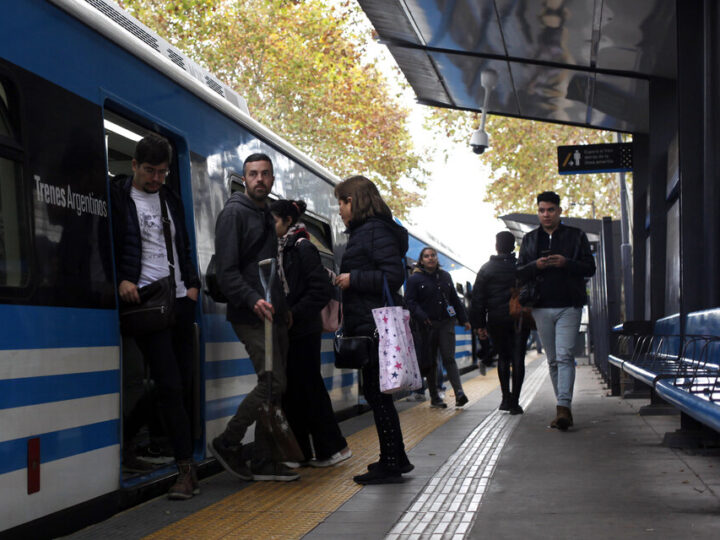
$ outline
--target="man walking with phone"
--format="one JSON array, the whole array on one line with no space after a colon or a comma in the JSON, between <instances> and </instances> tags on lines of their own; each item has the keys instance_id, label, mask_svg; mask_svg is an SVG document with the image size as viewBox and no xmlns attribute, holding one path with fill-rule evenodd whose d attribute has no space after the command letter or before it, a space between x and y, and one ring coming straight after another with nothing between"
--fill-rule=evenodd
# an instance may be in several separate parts
<instances>
[{"instance_id":1,"label":"man walking with phone","mask_svg":"<svg viewBox=\"0 0 720 540\"><path fill-rule=\"evenodd\" d=\"M518 260L518 276L526 285L526 290L534 290L534 294L528 300L533 306L533 314L541 340L545 348L550 375L557 401L556 416L549 426L564 431L573 425L571 407L575 375L575 362L573 350L581 319L582 308L587 302L585 280L595 274L595 264L587 237L580 229L561 224L560 198L555 192L547 191L537 195L538 215L541 226L526 234L523 239Z\"/></svg>"}]
</instances>

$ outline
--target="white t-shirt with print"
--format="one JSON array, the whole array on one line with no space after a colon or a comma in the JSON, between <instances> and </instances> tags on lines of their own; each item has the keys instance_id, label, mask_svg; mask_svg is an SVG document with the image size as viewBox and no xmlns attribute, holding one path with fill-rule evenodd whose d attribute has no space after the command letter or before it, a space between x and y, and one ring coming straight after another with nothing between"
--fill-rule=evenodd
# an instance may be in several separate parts
<instances>
[{"instance_id":1,"label":"white t-shirt with print","mask_svg":"<svg viewBox=\"0 0 720 540\"><path fill-rule=\"evenodd\" d=\"M138 287L142 287L169 275L169 266L162 224L162 217L159 193L147 193L132 186L131 196L135 203L139 222L142 247L141 270ZM170 220L173 253L175 264L176 297L183 297L187 295L187 289L181 278L179 267L177 249L174 241L176 230L169 208L167 212Z\"/></svg>"}]
</instances>

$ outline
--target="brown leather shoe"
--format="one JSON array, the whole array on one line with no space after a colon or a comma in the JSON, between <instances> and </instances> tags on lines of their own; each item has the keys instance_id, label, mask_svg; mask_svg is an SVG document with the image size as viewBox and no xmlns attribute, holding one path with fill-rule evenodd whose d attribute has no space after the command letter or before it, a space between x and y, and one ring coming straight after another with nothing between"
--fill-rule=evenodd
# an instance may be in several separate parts
<instances>
[{"instance_id":1,"label":"brown leather shoe","mask_svg":"<svg viewBox=\"0 0 720 540\"><path fill-rule=\"evenodd\" d=\"M169 490L167 495L169 499L178 500L186 500L192 498L195 488L193 478L193 471L194 463L190 460L177 461L177 466L179 474L175 483Z\"/></svg>"},{"instance_id":2,"label":"brown leather shoe","mask_svg":"<svg viewBox=\"0 0 720 540\"><path fill-rule=\"evenodd\" d=\"M551 423L549 427L559 429L562 431L566 431L569 427L573 425L573 421L571 412L568 407L560 406L556 406L556 416Z\"/></svg>"}]
</instances>

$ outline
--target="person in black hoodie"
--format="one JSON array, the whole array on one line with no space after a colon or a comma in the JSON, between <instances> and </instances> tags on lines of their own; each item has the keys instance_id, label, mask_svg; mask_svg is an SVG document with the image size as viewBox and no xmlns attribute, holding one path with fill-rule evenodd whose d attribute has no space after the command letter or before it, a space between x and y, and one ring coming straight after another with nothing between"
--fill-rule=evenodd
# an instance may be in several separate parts
<instances>
[{"instance_id":1,"label":"person in black hoodie","mask_svg":"<svg viewBox=\"0 0 720 540\"><path fill-rule=\"evenodd\" d=\"M293 432L305 457L305 462L315 467L329 467L350 458L352 454L335 418L330 399L321 374L322 322L320 312L333 296L332 284L328 273L322 264L318 250L312 242L305 227L299 220L307 207L304 201L279 200L271 203L270 210L273 215L278 238L279 274L290 312L289 343L287 362L287 387L283 400L283 408ZM311 459L313 447L315 451L315 459Z\"/></svg>"},{"instance_id":2,"label":"person in black hoodie","mask_svg":"<svg viewBox=\"0 0 720 540\"><path fill-rule=\"evenodd\" d=\"M406 283L406 301L409 309L416 321L420 323L423 336L423 354L428 357L432 365L427 371L428 386L431 398L431 408L446 408L447 406L438 394L437 368L438 364L437 357L439 351L449 379L455 393L456 407L463 407L469 400L464 393L455 357L455 326L457 321L469 331L470 327L465 308L457 294L450 274L439 267L437 252L432 248L424 246L418 257L417 267Z\"/></svg>"},{"instance_id":3,"label":"person in black hoodie","mask_svg":"<svg viewBox=\"0 0 720 540\"><path fill-rule=\"evenodd\" d=\"M391 211L381 197L375 185L368 179L362 176L353 176L336 185L335 194L339 203L339 213L349 233L349 239L341 261L340 272L336 279L336 285L342 289L343 324L345 336L374 336L377 330L371 310L385 305L383 294L383 283L386 278L390 291L396 291L403 284L405 273L402 258L408 247L408 231L393 221ZM376 343L368 363L362 369L363 392L368 403L372 408L380 446L380 461L368 465L368 472L353 478L358 484L402 483L401 474L411 471L414 467L406 456L399 418L391 395L381 393L379 383L379 365ZM400 297L394 292L394 302L399 305Z\"/></svg>"},{"instance_id":4,"label":"person in black hoodie","mask_svg":"<svg viewBox=\"0 0 720 540\"><path fill-rule=\"evenodd\" d=\"M510 316L509 305L512 290L516 285L517 262L514 254L515 238L509 231L502 231L496 235L496 245L497 255L491 256L489 261L483 265L477 275L473 289L470 313L471 325L475 328L480 339L487 339L488 332L499 355L498 372L502 394L502 401L498 410L509 411L511 415L522 414L523 410L518 403L525 372L524 357L530 328L522 325L522 320L516 321ZM512 390L510 389L511 369L512 371Z\"/></svg>"},{"instance_id":5,"label":"person in black hoodie","mask_svg":"<svg viewBox=\"0 0 720 540\"><path fill-rule=\"evenodd\" d=\"M227 301L227 317L240 341L244 344L257 375L257 385L244 398L223 432L208 443L208 449L228 472L243 480L278 481L298 480L299 475L275 460L274 442L271 435L258 420L260 407L271 393L273 400L279 401L286 388L286 365L289 315L280 280L275 279L271 294L271 302L266 301L258 270L258 261L277 257L278 245L274 220L267 203L274 181L273 164L266 154L258 153L247 157L243 165L243 180L246 189L244 193L237 191L229 198L217 219L215 233L215 253L218 284ZM265 367L265 334L264 323L266 319L272 322L273 356L272 372L269 377ZM242 441L247 430L255 422L255 438L250 469L243 460Z\"/></svg>"}]
</instances>

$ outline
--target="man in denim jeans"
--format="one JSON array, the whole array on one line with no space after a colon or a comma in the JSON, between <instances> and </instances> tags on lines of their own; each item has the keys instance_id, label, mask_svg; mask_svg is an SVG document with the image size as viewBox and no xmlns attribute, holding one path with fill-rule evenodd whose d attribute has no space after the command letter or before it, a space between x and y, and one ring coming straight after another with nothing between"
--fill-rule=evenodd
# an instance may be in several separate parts
<instances>
[{"instance_id":1,"label":"man in denim jeans","mask_svg":"<svg viewBox=\"0 0 720 540\"><path fill-rule=\"evenodd\" d=\"M556 417L551 422L551 427L564 431L573 425L571 407L575 375L575 362L573 351L581 320L582 306L587 303L585 280L595 274L595 263L586 234L579 229L561 224L560 198L556 193L549 191L537 195L539 227L527 233L523 239L518 260L519 267L518 275L524 283L535 282L535 294L533 306L533 314L541 340L545 348L550 375L557 401Z\"/></svg>"}]
</instances>

